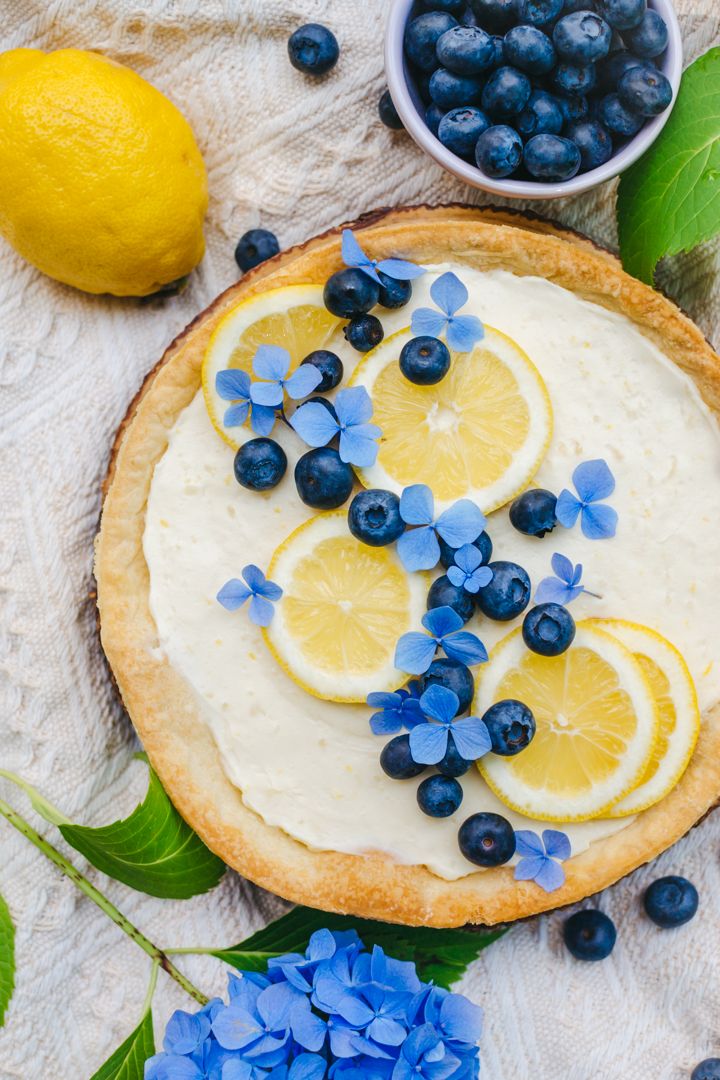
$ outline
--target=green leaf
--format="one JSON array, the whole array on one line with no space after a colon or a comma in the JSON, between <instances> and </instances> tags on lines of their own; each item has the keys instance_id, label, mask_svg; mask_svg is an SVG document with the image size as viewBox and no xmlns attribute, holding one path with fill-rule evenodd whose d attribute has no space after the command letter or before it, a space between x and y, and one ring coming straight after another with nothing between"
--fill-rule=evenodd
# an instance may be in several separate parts
<instances>
[{"instance_id":1,"label":"green leaf","mask_svg":"<svg viewBox=\"0 0 720 1080\"><path fill-rule=\"evenodd\" d=\"M6 1011L12 996L14 988L15 961L14 952L14 927L8 907L4 899L0 895L0 1027L3 1026Z\"/></svg>"},{"instance_id":2,"label":"green leaf","mask_svg":"<svg viewBox=\"0 0 720 1080\"><path fill-rule=\"evenodd\" d=\"M326 913L299 906L237 945L226 949L212 950L212 955L242 970L264 971L269 959L288 952L304 952L312 932L324 927L334 930L356 930L366 946L380 945L388 954L400 959L415 961L420 976L446 988L460 979L469 965L482 950L506 932L506 928L469 930L408 927Z\"/></svg>"},{"instance_id":3,"label":"green leaf","mask_svg":"<svg viewBox=\"0 0 720 1080\"><path fill-rule=\"evenodd\" d=\"M68 823L58 825L66 841L80 852L99 870L139 891L161 898L185 899L207 891L217 885L225 870L225 864L206 847L180 816L163 789L154 771L149 767L149 785L146 797L130 816L103 827L93 828Z\"/></svg>"},{"instance_id":4,"label":"green leaf","mask_svg":"<svg viewBox=\"0 0 720 1080\"><path fill-rule=\"evenodd\" d=\"M675 106L665 127L653 145L621 178L618 191L617 212L621 255L625 270L652 285L656 265L663 256L690 250L720 232L720 48L713 48L694 62L684 73Z\"/></svg>"},{"instance_id":5,"label":"green leaf","mask_svg":"<svg viewBox=\"0 0 720 1080\"><path fill-rule=\"evenodd\" d=\"M154 1054L155 1050L151 1010L148 1010L138 1026L91 1078L91 1080L143 1080L145 1061Z\"/></svg>"}]
</instances>

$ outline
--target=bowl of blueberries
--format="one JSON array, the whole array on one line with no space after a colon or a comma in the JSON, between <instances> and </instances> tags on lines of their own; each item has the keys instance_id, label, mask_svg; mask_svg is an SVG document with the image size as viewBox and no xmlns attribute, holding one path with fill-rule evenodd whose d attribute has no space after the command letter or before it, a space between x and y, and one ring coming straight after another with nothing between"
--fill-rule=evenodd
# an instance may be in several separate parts
<instances>
[{"instance_id":1,"label":"bowl of blueberries","mask_svg":"<svg viewBox=\"0 0 720 1080\"><path fill-rule=\"evenodd\" d=\"M667 121L678 91L682 68L681 34L671 0L394 0L387 23L385 57L388 88L397 113L413 139L446 170L475 187L512 198L543 199L580 193L619 174L647 150Z\"/></svg>"}]
</instances>

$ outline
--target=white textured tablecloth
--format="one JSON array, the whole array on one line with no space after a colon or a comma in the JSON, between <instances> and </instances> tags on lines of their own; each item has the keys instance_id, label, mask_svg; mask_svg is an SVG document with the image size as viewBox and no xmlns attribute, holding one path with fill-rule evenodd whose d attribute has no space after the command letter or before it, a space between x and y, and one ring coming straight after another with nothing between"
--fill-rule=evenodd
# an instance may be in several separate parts
<instances>
[{"instance_id":1,"label":"white textured tablecloth","mask_svg":"<svg viewBox=\"0 0 720 1080\"><path fill-rule=\"evenodd\" d=\"M207 257L181 298L144 304L87 297L43 277L0 244L0 763L28 778L73 819L98 825L130 811L144 791L145 768L131 760L135 739L109 680L97 638L91 576L92 548L111 438L143 376L186 323L237 276L232 250L240 233L259 224L275 231L284 247L378 205L447 200L488 201L441 172L401 133L391 133L378 122L376 104L382 85L382 36L387 0L0 0L0 45L93 48L133 67L171 97L192 121L211 178ZM598 903L616 919L620 938L611 959L593 966L572 961L560 941L561 916L544 917L517 926L474 964L462 987L486 1009L482 1075L493 1080L682 1080L695 1062L720 1048L720 817L715 815L654 864L602 895ZM150 967L145 956L31 846L0 819L0 886L17 925L17 988L0 1041L0 1080L85 1080L137 1023ZM165 946L231 944L281 910L278 901L229 872L214 893L185 902L159 901L109 882L90 868L89 874L152 939ZM661 283L720 345L720 259L717 245L709 245L666 266ZM659 872L684 872L700 886L701 914L680 931L660 932L640 914L640 890ZM343 48L337 69L324 81L305 80L286 60L286 38L295 27L307 20L327 21ZM606 243L614 244L613 184L585 196L536 208ZM688 61L719 39L719 0L678 0ZM222 964L206 959L186 959L184 967L207 992L223 990ZM161 975L155 1009L158 1034L172 1008L189 1005L181 990ZM0 793L38 824L23 795L0 780Z\"/></svg>"}]
</instances>

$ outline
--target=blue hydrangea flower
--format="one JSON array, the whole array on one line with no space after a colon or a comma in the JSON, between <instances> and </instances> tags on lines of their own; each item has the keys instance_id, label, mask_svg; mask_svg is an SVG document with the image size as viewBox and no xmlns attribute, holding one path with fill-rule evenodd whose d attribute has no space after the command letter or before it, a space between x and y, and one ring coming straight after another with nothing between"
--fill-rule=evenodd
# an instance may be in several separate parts
<instances>
[{"instance_id":1,"label":"blue hydrangea flower","mask_svg":"<svg viewBox=\"0 0 720 1080\"><path fill-rule=\"evenodd\" d=\"M432 1024L427 1023L413 1030L402 1046L400 1055L392 1074L393 1080L446 1080L461 1068L461 1060L449 1052Z\"/></svg>"},{"instance_id":2,"label":"blue hydrangea flower","mask_svg":"<svg viewBox=\"0 0 720 1080\"><path fill-rule=\"evenodd\" d=\"M615 479L607 463L602 458L584 462L577 466L573 473L572 480L577 492L577 496L567 489L563 489L558 498L555 510L557 521L566 528L572 528L580 515L581 528L584 535L589 539L612 538L616 532L618 518L617 511L601 502L612 494L615 488Z\"/></svg>"},{"instance_id":3,"label":"blue hydrangea flower","mask_svg":"<svg viewBox=\"0 0 720 1080\"><path fill-rule=\"evenodd\" d=\"M375 735L397 734L404 726L408 731L423 720L419 701L420 695L420 683L413 679L406 688L401 688L394 692L373 692L367 695L366 701L369 706L378 710L370 717L370 727Z\"/></svg>"},{"instance_id":4,"label":"blue hydrangea flower","mask_svg":"<svg viewBox=\"0 0 720 1080\"><path fill-rule=\"evenodd\" d=\"M225 583L215 598L230 612L237 610L250 598L249 617L256 625L264 627L269 625L274 615L273 603L281 598L283 591L277 584L266 579L265 575L255 564L249 564L241 570L244 582L238 579L231 579Z\"/></svg>"},{"instance_id":5,"label":"blue hydrangea flower","mask_svg":"<svg viewBox=\"0 0 720 1080\"><path fill-rule=\"evenodd\" d=\"M482 556L476 546L471 543L467 543L454 552L454 564L447 569L447 576L451 583L457 587L462 588L470 594L475 594L492 580L493 572L489 566L482 565Z\"/></svg>"},{"instance_id":6,"label":"blue hydrangea flower","mask_svg":"<svg viewBox=\"0 0 720 1080\"><path fill-rule=\"evenodd\" d=\"M420 705L424 714L434 722L421 723L410 731L410 749L413 760L420 764L437 764L445 756L451 732L459 754L468 761L474 761L489 751L492 745L486 725L480 718L471 716L460 720L455 719L459 706L458 695L440 684L432 684L420 698Z\"/></svg>"},{"instance_id":7,"label":"blue hydrangea flower","mask_svg":"<svg viewBox=\"0 0 720 1080\"><path fill-rule=\"evenodd\" d=\"M425 336L440 337L444 332L449 348L457 352L469 352L484 335L483 324L478 317L470 315L457 315L457 313L468 301L468 289L453 272L446 272L436 279L430 289L431 296L440 311L429 308L419 308L414 311L411 320L411 331L416 336Z\"/></svg>"},{"instance_id":8,"label":"blue hydrangea flower","mask_svg":"<svg viewBox=\"0 0 720 1080\"><path fill-rule=\"evenodd\" d=\"M341 252L344 263L348 266L360 269L375 281L381 283L378 271L397 280L412 280L425 273L424 268L406 260L392 258L378 261L369 258L363 251L350 229L344 229L342 235Z\"/></svg>"},{"instance_id":9,"label":"blue hydrangea flower","mask_svg":"<svg viewBox=\"0 0 720 1080\"><path fill-rule=\"evenodd\" d=\"M429 611L422 617L421 622L427 633L412 631L401 636L397 643L394 661L396 669L417 675L424 674L431 665L437 649L441 648L449 658L471 666L487 661L488 657L485 647L477 636L463 629L463 620L450 606L442 606Z\"/></svg>"},{"instance_id":10,"label":"blue hydrangea flower","mask_svg":"<svg viewBox=\"0 0 720 1080\"><path fill-rule=\"evenodd\" d=\"M272 431L276 418L275 409L251 403L251 380L247 373L239 369L227 369L216 374L216 390L221 399L233 402L225 412L223 418L223 425L227 427L239 426L244 424L250 414L252 430L258 435L267 436Z\"/></svg>"},{"instance_id":11,"label":"blue hydrangea flower","mask_svg":"<svg viewBox=\"0 0 720 1080\"><path fill-rule=\"evenodd\" d=\"M360 386L346 388L339 391L334 401L337 419L322 404L310 402L300 406L288 421L305 442L312 447L325 446L339 433L339 453L342 461L361 467L368 467L374 464L378 453L377 441L382 433L380 428L368 422L373 414L372 402L365 388Z\"/></svg>"},{"instance_id":12,"label":"blue hydrangea flower","mask_svg":"<svg viewBox=\"0 0 720 1080\"><path fill-rule=\"evenodd\" d=\"M458 549L473 542L485 528L487 518L472 500L459 499L434 519L434 498L430 488L423 484L415 484L403 489L400 500L400 516L406 524L418 527L405 531L397 541L397 553L407 571L434 569L440 558L440 547L437 534L453 549Z\"/></svg>"},{"instance_id":13,"label":"blue hydrangea flower","mask_svg":"<svg viewBox=\"0 0 720 1080\"><path fill-rule=\"evenodd\" d=\"M292 985L303 992L308 993L312 990L314 972L322 961L330 959L335 953L337 949L336 939L328 929L321 929L312 934L305 954L292 953L270 958L268 962L268 972L271 978L276 969L280 971L285 979Z\"/></svg>"},{"instance_id":14,"label":"blue hydrangea flower","mask_svg":"<svg viewBox=\"0 0 720 1080\"><path fill-rule=\"evenodd\" d=\"M516 842L516 853L522 857L515 868L515 879L521 881L533 880L546 892L551 892L561 887L565 880L565 872L560 863L571 856L571 846L569 838L561 831L549 829L542 832L542 839L535 831L521 830L515 832Z\"/></svg>"},{"instance_id":15,"label":"blue hydrangea flower","mask_svg":"<svg viewBox=\"0 0 720 1080\"><path fill-rule=\"evenodd\" d=\"M554 553L550 562L555 575L541 579L536 591L535 600L536 604L555 603L566 606L583 593L597 598L597 593L592 593L580 584L583 572L582 564L573 565L570 559L559 553Z\"/></svg>"},{"instance_id":16,"label":"blue hydrangea flower","mask_svg":"<svg viewBox=\"0 0 720 1080\"><path fill-rule=\"evenodd\" d=\"M483 1015L482 1009L460 994L450 992L442 988L433 986L427 993L423 1010L425 1020L431 1022L443 1040L446 1047L456 1054L476 1056L477 1052L477 1045L481 1036Z\"/></svg>"},{"instance_id":17,"label":"blue hydrangea flower","mask_svg":"<svg viewBox=\"0 0 720 1080\"><path fill-rule=\"evenodd\" d=\"M199 1050L209 1035L211 1026L211 1020L205 1013L191 1014L181 1010L176 1010L169 1019L165 1032L163 1044L165 1051L170 1054L188 1055Z\"/></svg>"},{"instance_id":18,"label":"blue hydrangea flower","mask_svg":"<svg viewBox=\"0 0 720 1080\"><path fill-rule=\"evenodd\" d=\"M279 408L283 405L285 393L292 399L300 399L310 394L322 380L322 375L319 369L310 364L301 365L288 377L291 361L290 353L282 347L271 345L260 345L257 350L253 359L253 371L257 377L267 381L251 383L250 397L253 404L265 407Z\"/></svg>"}]
</instances>

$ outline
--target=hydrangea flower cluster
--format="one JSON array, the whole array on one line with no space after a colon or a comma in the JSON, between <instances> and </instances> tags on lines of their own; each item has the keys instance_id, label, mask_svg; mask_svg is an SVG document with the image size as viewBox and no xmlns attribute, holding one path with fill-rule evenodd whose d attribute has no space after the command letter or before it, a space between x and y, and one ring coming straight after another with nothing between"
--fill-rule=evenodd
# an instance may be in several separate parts
<instances>
[{"instance_id":1,"label":"hydrangea flower cluster","mask_svg":"<svg viewBox=\"0 0 720 1080\"><path fill-rule=\"evenodd\" d=\"M355 932L333 932L323 928L312 935L305 954L291 953L269 960L266 973L242 972L229 976L229 1002L216 998L195 1014L176 1011L168 1022L162 1050L145 1063L145 1080L310 1080L341 1078L345 1080L469 1080L478 1076L482 1010L466 998L420 980L413 963L388 957L378 945L369 953Z\"/></svg>"}]
</instances>

